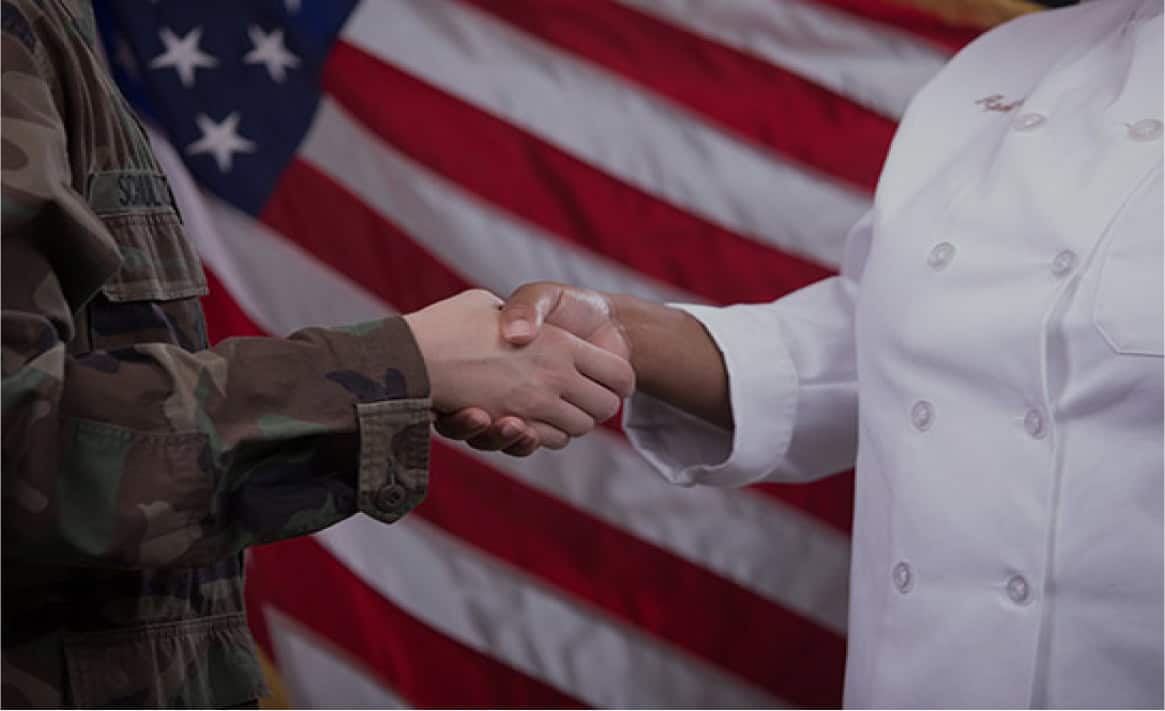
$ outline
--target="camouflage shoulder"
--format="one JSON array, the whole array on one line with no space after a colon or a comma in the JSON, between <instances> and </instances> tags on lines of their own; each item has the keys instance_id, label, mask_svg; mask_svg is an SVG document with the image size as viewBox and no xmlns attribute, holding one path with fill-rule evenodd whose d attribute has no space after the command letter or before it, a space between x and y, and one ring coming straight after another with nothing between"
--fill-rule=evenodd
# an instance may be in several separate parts
<instances>
[{"instance_id":1,"label":"camouflage shoulder","mask_svg":"<svg viewBox=\"0 0 1165 711\"><path fill-rule=\"evenodd\" d=\"M0 0L0 37L2 41L2 72L7 76L13 73L32 76L37 79L55 83L55 70L50 59L52 38L46 34L53 32L53 26L40 0Z\"/></svg>"},{"instance_id":2,"label":"camouflage shoulder","mask_svg":"<svg viewBox=\"0 0 1165 711\"><path fill-rule=\"evenodd\" d=\"M37 54L40 44L32 21L41 14L39 4L28 0L0 0L0 31L5 36L15 39L33 54Z\"/></svg>"}]
</instances>

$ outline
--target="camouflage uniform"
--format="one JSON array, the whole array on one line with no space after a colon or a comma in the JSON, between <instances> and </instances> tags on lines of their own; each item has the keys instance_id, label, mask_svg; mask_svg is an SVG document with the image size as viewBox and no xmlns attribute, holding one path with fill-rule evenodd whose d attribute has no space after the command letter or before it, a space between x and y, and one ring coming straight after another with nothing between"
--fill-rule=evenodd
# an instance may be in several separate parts
<instances>
[{"instance_id":1,"label":"camouflage uniform","mask_svg":"<svg viewBox=\"0 0 1165 711\"><path fill-rule=\"evenodd\" d=\"M3 0L2 428L3 432L3 706L231 706L260 697L264 686L243 612L242 552L246 546L314 532L360 511L391 523L421 502L427 483L430 405L426 372L411 333L399 317L340 329L307 328L286 338L239 338L208 349L198 297L206 293L205 277L181 226L180 216L142 130L94 52L91 8L62 0Z\"/></svg>"}]
</instances>

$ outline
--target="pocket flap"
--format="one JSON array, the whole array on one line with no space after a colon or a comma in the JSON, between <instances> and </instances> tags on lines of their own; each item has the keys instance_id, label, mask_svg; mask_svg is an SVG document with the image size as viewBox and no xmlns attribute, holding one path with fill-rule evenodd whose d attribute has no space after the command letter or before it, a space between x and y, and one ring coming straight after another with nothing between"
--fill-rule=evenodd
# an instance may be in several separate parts
<instances>
[{"instance_id":1,"label":"pocket flap","mask_svg":"<svg viewBox=\"0 0 1165 711\"><path fill-rule=\"evenodd\" d=\"M102 290L106 297L112 301L169 300L206 295L208 291L207 282L197 255L184 234L176 214L170 215L124 215L102 218L115 238L122 260L119 272L103 285Z\"/></svg>"},{"instance_id":2,"label":"pocket flap","mask_svg":"<svg viewBox=\"0 0 1165 711\"><path fill-rule=\"evenodd\" d=\"M205 295L208 291L205 276L196 252L184 233L177 208L164 175L158 172L142 170L98 173L90 176L88 183L88 202L112 234L122 259L119 271L103 285L102 291L110 301L170 300Z\"/></svg>"}]
</instances>

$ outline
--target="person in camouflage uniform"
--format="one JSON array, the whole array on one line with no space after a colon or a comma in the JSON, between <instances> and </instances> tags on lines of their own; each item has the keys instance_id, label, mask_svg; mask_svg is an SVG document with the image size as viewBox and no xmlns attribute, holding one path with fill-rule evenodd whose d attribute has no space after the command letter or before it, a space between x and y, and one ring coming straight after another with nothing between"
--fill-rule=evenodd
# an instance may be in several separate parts
<instances>
[{"instance_id":1,"label":"person in camouflage uniform","mask_svg":"<svg viewBox=\"0 0 1165 711\"><path fill-rule=\"evenodd\" d=\"M197 256L184 236L179 212L142 129L95 53L91 7L63 0L2 0L3 122L3 403L3 706L10 707L174 706L215 707L252 704L265 690L244 615L242 551L248 546L318 531L359 511L391 524L419 503L426 492L430 413L479 404L493 416L512 414L540 427L541 443L559 446L614 413L634 378L625 360L561 331L537 348L514 349L498 339L498 299L482 291L468 292L413 314L345 328L308 328L285 338L236 338L209 349L199 299L207 287ZM517 444L514 436L493 438L494 449Z\"/></svg>"}]
</instances>

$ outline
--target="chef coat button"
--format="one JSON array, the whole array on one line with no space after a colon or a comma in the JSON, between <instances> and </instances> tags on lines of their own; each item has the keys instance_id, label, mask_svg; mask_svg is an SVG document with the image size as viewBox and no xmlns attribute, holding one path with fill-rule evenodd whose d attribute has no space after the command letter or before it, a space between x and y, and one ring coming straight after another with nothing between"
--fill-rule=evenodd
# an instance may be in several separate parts
<instances>
[{"instance_id":1,"label":"chef coat button","mask_svg":"<svg viewBox=\"0 0 1165 711\"><path fill-rule=\"evenodd\" d=\"M1022 114L1015 119L1014 126L1015 130L1020 131L1034 131L1046 123L1047 117L1043 114L1031 112Z\"/></svg>"},{"instance_id":2,"label":"chef coat button","mask_svg":"<svg viewBox=\"0 0 1165 711\"><path fill-rule=\"evenodd\" d=\"M892 571L892 579L895 586L899 592L904 594L910 592L913 587L913 575L911 567L907 562L898 562L894 567Z\"/></svg>"},{"instance_id":3,"label":"chef coat button","mask_svg":"<svg viewBox=\"0 0 1165 711\"><path fill-rule=\"evenodd\" d=\"M1014 603L1022 605L1029 601L1031 592L1029 584L1025 578L1021 575L1015 575L1008 580L1006 586L1007 595Z\"/></svg>"},{"instance_id":4,"label":"chef coat button","mask_svg":"<svg viewBox=\"0 0 1165 711\"><path fill-rule=\"evenodd\" d=\"M934 414L933 406L928 401L918 401L913 406L911 410L911 417L913 425L920 431L925 431L929 429L932 423Z\"/></svg>"},{"instance_id":5,"label":"chef coat button","mask_svg":"<svg viewBox=\"0 0 1165 711\"><path fill-rule=\"evenodd\" d=\"M933 247L927 258L927 263L934 271L939 271L945 268L949 263L953 257L955 252L955 246L948 242L941 242Z\"/></svg>"},{"instance_id":6,"label":"chef coat button","mask_svg":"<svg viewBox=\"0 0 1165 711\"><path fill-rule=\"evenodd\" d=\"M1046 428L1043 414L1038 409L1032 408L1026 412L1024 420L1024 426L1026 431L1032 438L1041 439L1046 435Z\"/></svg>"},{"instance_id":7,"label":"chef coat button","mask_svg":"<svg viewBox=\"0 0 1165 711\"><path fill-rule=\"evenodd\" d=\"M1163 125L1160 120L1152 119L1143 119L1133 124L1128 127L1128 136L1133 140L1141 142L1146 142L1153 141L1161 137L1163 129Z\"/></svg>"},{"instance_id":8,"label":"chef coat button","mask_svg":"<svg viewBox=\"0 0 1165 711\"><path fill-rule=\"evenodd\" d=\"M1067 275L1076 266L1077 256L1072 250L1065 250L1058 253L1052 262L1051 269L1054 276L1061 277Z\"/></svg>"},{"instance_id":9,"label":"chef coat button","mask_svg":"<svg viewBox=\"0 0 1165 711\"><path fill-rule=\"evenodd\" d=\"M376 493L375 504L382 511L388 513L395 513L405 501L407 497L407 493L404 487L398 484L388 484L383 487Z\"/></svg>"}]
</instances>

